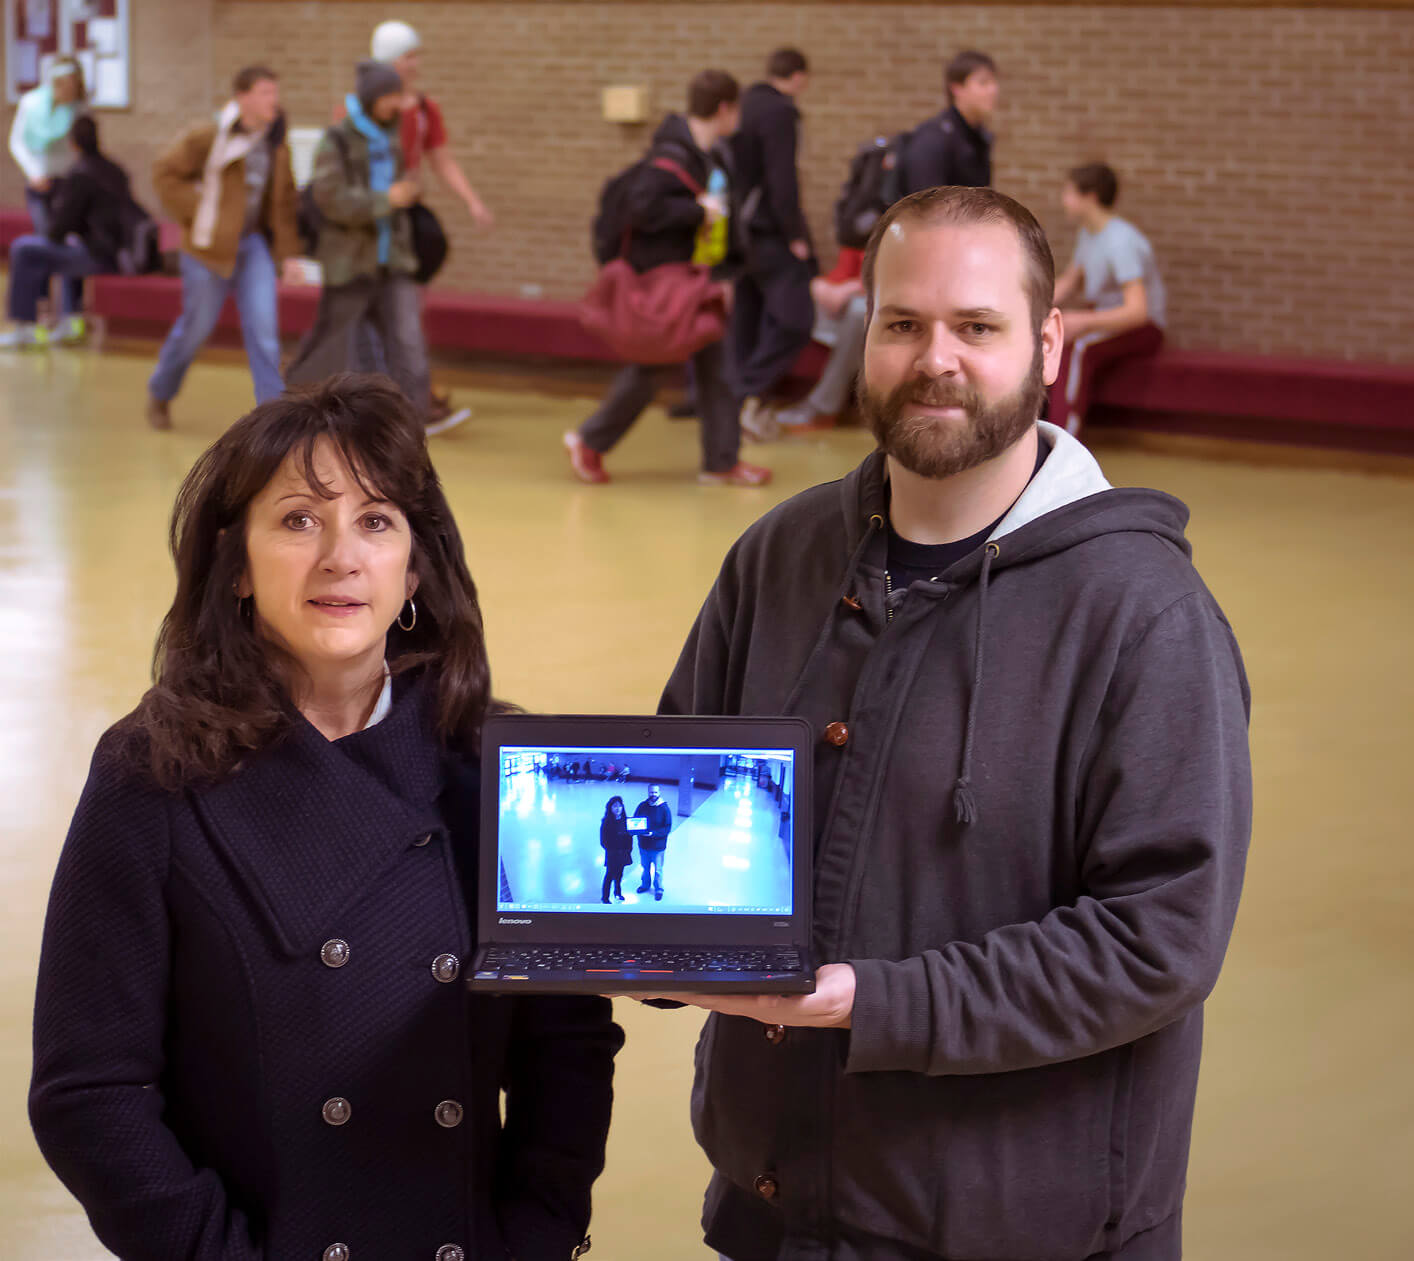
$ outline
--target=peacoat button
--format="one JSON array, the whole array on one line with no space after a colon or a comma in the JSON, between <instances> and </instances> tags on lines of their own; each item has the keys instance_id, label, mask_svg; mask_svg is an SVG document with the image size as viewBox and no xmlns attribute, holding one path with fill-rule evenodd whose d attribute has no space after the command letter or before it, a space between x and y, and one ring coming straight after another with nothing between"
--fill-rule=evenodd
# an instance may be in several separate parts
<instances>
[{"instance_id":1,"label":"peacoat button","mask_svg":"<svg viewBox=\"0 0 1414 1261\"><path fill-rule=\"evenodd\" d=\"M835 721L828 724L824 730L824 738L826 742L838 748L846 745L849 739L849 727L845 722Z\"/></svg>"},{"instance_id":2,"label":"peacoat button","mask_svg":"<svg viewBox=\"0 0 1414 1261\"><path fill-rule=\"evenodd\" d=\"M349 945L344 939L334 938L324 943L320 952L321 961L330 968L340 968L348 962L349 956Z\"/></svg>"},{"instance_id":3,"label":"peacoat button","mask_svg":"<svg viewBox=\"0 0 1414 1261\"><path fill-rule=\"evenodd\" d=\"M755 1191L765 1199L770 1200L777 1196L779 1188L775 1176L771 1174L762 1174L755 1179L753 1184Z\"/></svg>"},{"instance_id":4,"label":"peacoat button","mask_svg":"<svg viewBox=\"0 0 1414 1261\"><path fill-rule=\"evenodd\" d=\"M462 1248L453 1244L446 1244L441 1247L436 1254L436 1261L465 1261L465 1255Z\"/></svg>"},{"instance_id":5,"label":"peacoat button","mask_svg":"<svg viewBox=\"0 0 1414 1261\"><path fill-rule=\"evenodd\" d=\"M779 1024L765 1027L764 1034L767 1041L774 1045L779 1045L785 1041L787 1034L786 1026Z\"/></svg>"},{"instance_id":6,"label":"peacoat button","mask_svg":"<svg viewBox=\"0 0 1414 1261\"><path fill-rule=\"evenodd\" d=\"M458 978L460 971L460 961L456 955L448 953L438 954L431 966L433 976L439 983L450 983Z\"/></svg>"},{"instance_id":7,"label":"peacoat button","mask_svg":"<svg viewBox=\"0 0 1414 1261\"><path fill-rule=\"evenodd\" d=\"M464 1113L462 1105L454 1100L444 1100L437 1105L434 1115L438 1125L448 1129L457 1127L461 1123Z\"/></svg>"},{"instance_id":8,"label":"peacoat button","mask_svg":"<svg viewBox=\"0 0 1414 1261\"><path fill-rule=\"evenodd\" d=\"M323 1104L322 1114L325 1121L332 1126L342 1126L351 1118L351 1106L348 1100L342 1097L332 1097Z\"/></svg>"},{"instance_id":9,"label":"peacoat button","mask_svg":"<svg viewBox=\"0 0 1414 1261\"><path fill-rule=\"evenodd\" d=\"M332 1244L324 1250L321 1261L350 1261L350 1249L342 1242Z\"/></svg>"},{"instance_id":10,"label":"peacoat button","mask_svg":"<svg viewBox=\"0 0 1414 1261\"><path fill-rule=\"evenodd\" d=\"M417 837L412 843L414 847L424 847L429 844L432 839L432 834L428 833Z\"/></svg>"}]
</instances>

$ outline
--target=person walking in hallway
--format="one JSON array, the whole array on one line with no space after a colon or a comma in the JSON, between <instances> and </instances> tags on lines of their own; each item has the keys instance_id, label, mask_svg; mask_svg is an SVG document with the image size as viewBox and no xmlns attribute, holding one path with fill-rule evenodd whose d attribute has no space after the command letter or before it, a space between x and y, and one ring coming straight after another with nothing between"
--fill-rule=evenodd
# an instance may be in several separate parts
<instances>
[{"instance_id":1,"label":"person walking in hallway","mask_svg":"<svg viewBox=\"0 0 1414 1261\"><path fill-rule=\"evenodd\" d=\"M155 430L171 428L170 407L191 364L214 330L227 297L233 291L257 402L267 402L282 393L277 296L278 267L284 263L290 282L299 280L296 259L300 252L294 178L276 74L265 66L249 66L234 76L232 97L215 122L192 125L156 159L152 177L164 211L182 226L182 311L162 347L148 386L147 420Z\"/></svg>"}]
</instances>

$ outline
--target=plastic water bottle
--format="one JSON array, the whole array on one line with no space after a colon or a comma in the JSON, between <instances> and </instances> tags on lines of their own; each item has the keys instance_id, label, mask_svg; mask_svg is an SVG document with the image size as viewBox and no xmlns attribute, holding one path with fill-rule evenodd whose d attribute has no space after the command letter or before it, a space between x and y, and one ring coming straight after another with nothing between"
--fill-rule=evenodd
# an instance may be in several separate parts
<instances>
[{"instance_id":1,"label":"plastic water bottle","mask_svg":"<svg viewBox=\"0 0 1414 1261\"><path fill-rule=\"evenodd\" d=\"M697 242L693 261L711 266L721 262L726 258L728 247L728 215L724 214L709 226L704 225ZM727 198L727 180L725 172L719 167L714 166L709 175L707 190L708 196L717 201L725 213Z\"/></svg>"}]
</instances>

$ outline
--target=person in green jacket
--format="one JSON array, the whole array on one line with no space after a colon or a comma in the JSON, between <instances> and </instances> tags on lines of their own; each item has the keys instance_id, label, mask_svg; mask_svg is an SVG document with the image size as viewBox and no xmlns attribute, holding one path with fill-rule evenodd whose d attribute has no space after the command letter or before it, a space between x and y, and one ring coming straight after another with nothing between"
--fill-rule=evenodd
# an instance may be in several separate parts
<instances>
[{"instance_id":1,"label":"person in green jacket","mask_svg":"<svg viewBox=\"0 0 1414 1261\"><path fill-rule=\"evenodd\" d=\"M424 417L431 404L428 356L422 328L420 296L414 277L417 267L408 208L418 199L418 182L406 176L399 136L399 116L403 91L402 79L390 65L366 60L357 66L355 91L346 98L347 117L326 131L316 151L310 192L320 217L315 255L323 270L323 288L314 325L302 342L285 376L289 384L311 384L353 367L354 331L365 317L375 325L386 348L388 374Z\"/></svg>"}]
</instances>

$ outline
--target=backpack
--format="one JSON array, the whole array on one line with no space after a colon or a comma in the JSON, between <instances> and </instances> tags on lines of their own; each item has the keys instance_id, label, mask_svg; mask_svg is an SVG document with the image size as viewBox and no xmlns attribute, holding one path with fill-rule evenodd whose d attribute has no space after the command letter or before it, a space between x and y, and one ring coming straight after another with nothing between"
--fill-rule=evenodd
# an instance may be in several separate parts
<instances>
[{"instance_id":1,"label":"backpack","mask_svg":"<svg viewBox=\"0 0 1414 1261\"><path fill-rule=\"evenodd\" d=\"M312 180L299 191L296 206L296 223L302 254L307 257L313 257L317 248L319 233L324 221L324 215L313 198ZM339 127L330 127L325 134L339 151L341 161L347 167L348 156L347 143Z\"/></svg>"},{"instance_id":2,"label":"backpack","mask_svg":"<svg viewBox=\"0 0 1414 1261\"><path fill-rule=\"evenodd\" d=\"M591 244L596 263L602 266L619 257L629 226L629 199L636 180L642 172L654 164L659 156L674 161L658 150L681 148L677 145L669 143L656 145L654 150L607 180L599 193L598 209L591 226Z\"/></svg>"},{"instance_id":3,"label":"backpack","mask_svg":"<svg viewBox=\"0 0 1414 1261\"><path fill-rule=\"evenodd\" d=\"M836 236L840 246L858 249L865 248L874 225L889 207L899 200L902 190L902 159L912 132L902 132L891 137L877 136L860 146L851 162L848 175L834 209Z\"/></svg>"}]
</instances>

